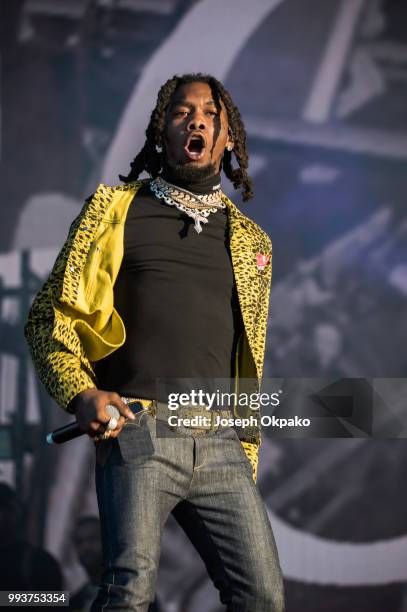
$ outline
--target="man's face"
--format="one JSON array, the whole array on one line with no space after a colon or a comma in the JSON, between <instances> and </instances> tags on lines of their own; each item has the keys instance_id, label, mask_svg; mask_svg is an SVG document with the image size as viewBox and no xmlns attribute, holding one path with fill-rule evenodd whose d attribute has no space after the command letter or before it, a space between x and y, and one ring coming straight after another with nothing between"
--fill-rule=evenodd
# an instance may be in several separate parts
<instances>
[{"instance_id":1,"label":"man's face","mask_svg":"<svg viewBox=\"0 0 407 612\"><path fill-rule=\"evenodd\" d=\"M210 85L202 82L194 82L177 87L167 110L165 138L164 144L166 157L169 164L193 168L203 167L212 164L218 173L225 147L234 145L228 133L228 121L227 114L224 104L220 101L220 112L216 105Z\"/></svg>"}]
</instances>

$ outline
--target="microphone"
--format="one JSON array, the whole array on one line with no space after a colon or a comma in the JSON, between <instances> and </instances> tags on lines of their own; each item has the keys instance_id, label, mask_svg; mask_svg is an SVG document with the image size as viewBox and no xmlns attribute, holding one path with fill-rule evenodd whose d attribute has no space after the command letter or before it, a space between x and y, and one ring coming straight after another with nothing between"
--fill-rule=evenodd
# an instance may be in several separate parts
<instances>
[{"instance_id":1,"label":"microphone","mask_svg":"<svg viewBox=\"0 0 407 612\"><path fill-rule=\"evenodd\" d=\"M77 421L75 421L57 429L50 433L46 435L46 440L48 444L61 444L68 441L85 434L86 432L80 429L79 425ZM120 416L121 416L119 411L113 404L108 404L105 409L108 415L112 418L119 420Z\"/></svg>"}]
</instances>

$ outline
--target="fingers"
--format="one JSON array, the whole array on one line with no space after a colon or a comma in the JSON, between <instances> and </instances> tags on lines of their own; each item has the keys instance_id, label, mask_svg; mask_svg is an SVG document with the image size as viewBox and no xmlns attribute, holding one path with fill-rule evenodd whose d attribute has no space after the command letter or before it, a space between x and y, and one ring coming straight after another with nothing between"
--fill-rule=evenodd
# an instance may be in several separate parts
<instances>
[{"instance_id":1,"label":"fingers","mask_svg":"<svg viewBox=\"0 0 407 612\"><path fill-rule=\"evenodd\" d=\"M103 424L107 424L113 416L107 411L107 405L113 405L124 418L129 418L133 419L135 418L132 412L127 405L121 399L119 395L115 393L106 392L101 395L98 398L96 414L96 418L95 421Z\"/></svg>"},{"instance_id":2,"label":"fingers","mask_svg":"<svg viewBox=\"0 0 407 612\"><path fill-rule=\"evenodd\" d=\"M110 404L114 406L118 409L120 416L117 420L117 424L114 430L109 430L109 438L116 438L120 433L127 418L136 419L133 413L117 393L109 392L105 392L101 398L97 408L97 419L92 422L89 434L91 438L101 439L101 436L107 432L107 426L112 417L106 410L107 406Z\"/></svg>"},{"instance_id":3,"label":"fingers","mask_svg":"<svg viewBox=\"0 0 407 612\"><path fill-rule=\"evenodd\" d=\"M98 429L87 434L93 439L101 439L101 436L104 434L108 435L109 438L116 438L120 433L123 427L126 420L124 416L119 418L116 428L113 430L108 430L106 426L100 425Z\"/></svg>"},{"instance_id":4,"label":"fingers","mask_svg":"<svg viewBox=\"0 0 407 612\"><path fill-rule=\"evenodd\" d=\"M123 417L132 419L133 421L135 418L135 416L131 410L125 402L121 398L117 393L107 393L108 399L108 403L109 403L115 406ZM108 416L107 421L111 418L107 415Z\"/></svg>"},{"instance_id":5,"label":"fingers","mask_svg":"<svg viewBox=\"0 0 407 612\"><path fill-rule=\"evenodd\" d=\"M128 418L134 420L136 417L125 402L121 398L119 394L113 392L96 389L90 389L80 393L75 412L79 426L85 432L93 439L101 439L102 434L106 440L107 436L112 437L117 437ZM117 418L116 428L107 432L107 427L112 418ZM110 405L116 407L119 414L114 417L107 408ZM115 425L114 420L111 425Z\"/></svg>"},{"instance_id":6,"label":"fingers","mask_svg":"<svg viewBox=\"0 0 407 612\"><path fill-rule=\"evenodd\" d=\"M106 423L102 423L97 421L93 421L89 424L89 428L87 432L87 433L91 439L100 438L101 435L104 434L107 428Z\"/></svg>"},{"instance_id":7,"label":"fingers","mask_svg":"<svg viewBox=\"0 0 407 612\"><path fill-rule=\"evenodd\" d=\"M112 438L116 438L119 434L121 431L126 420L122 415L118 421L117 427L113 430L110 431L110 437Z\"/></svg>"}]
</instances>

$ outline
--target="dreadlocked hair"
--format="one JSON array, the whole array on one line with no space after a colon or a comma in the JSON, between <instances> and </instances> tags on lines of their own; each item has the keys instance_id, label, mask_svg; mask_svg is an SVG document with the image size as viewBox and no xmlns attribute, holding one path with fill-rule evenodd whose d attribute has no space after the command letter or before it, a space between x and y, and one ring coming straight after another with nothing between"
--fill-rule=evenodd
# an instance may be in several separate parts
<instances>
[{"instance_id":1,"label":"dreadlocked hair","mask_svg":"<svg viewBox=\"0 0 407 612\"><path fill-rule=\"evenodd\" d=\"M145 170L153 179L159 174L163 166L163 156L161 152L157 151L157 147L162 148L166 119L166 111L171 99L177 88L188 83L199 82L207 83L211 87L219 112L221 99L227 111L229 129L235 146L231 152L225 149L223 159L223 169L226 176L232 183L235 189L242 187L242 198L245 202L254 196L252 180L248 174L248 155L246 143L246 131L239 111L233 102L231 95L217 79L211 75L200 73L191 73L180 76L174 75L171 79L167 80L158 92L156 107L152 111L146 131L146 139L143 147L130 164L131 170L128 176L119 175L120 180L127 183L137 180L140 174ZM235 169L232 164L232 157L233 153L239 166Z\"/></svg>"}]
</instances>

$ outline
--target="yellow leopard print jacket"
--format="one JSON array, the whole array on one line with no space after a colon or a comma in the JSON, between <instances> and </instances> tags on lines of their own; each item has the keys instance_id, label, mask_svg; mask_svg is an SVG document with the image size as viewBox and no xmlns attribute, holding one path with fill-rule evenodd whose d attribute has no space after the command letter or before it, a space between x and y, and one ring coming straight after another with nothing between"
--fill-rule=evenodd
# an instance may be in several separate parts
<instances>
[{"instance_id":1,"label":"yellow leopard print jacket","mask_svg":"<svg viewBox=\"0 0 407 612\"><path fill-rule=\"evenodd\" d=\"M40 379L49 393L63 409L67 410L70 400L82 390L96 387L97 383L92 364L110 354L125 343L126 334L123 322L114 306L113 289L123 256L124 225L128 209L133 200L137 206L135 195L144 181L137 181L125 185L113 186L100 184L94 195L87 200L82 210L71 225L67 239L57 257L50 275L33 301L25 327L25 333L34 365ZM236 392L244 390L259 390L263 369L271 274L271 242L269 236L254 222L241 213L224 194L223 199L228 211L231 256L244 326L236 351ZM247 428L242 445L252 465L255 482L257 477L258 451L261 440L259 429ZM236 416L250 416L250 407L243 409L239 406ZM258 258L266 254L266 265Z\"/></svg>"}]
</instances>

